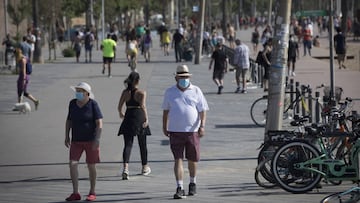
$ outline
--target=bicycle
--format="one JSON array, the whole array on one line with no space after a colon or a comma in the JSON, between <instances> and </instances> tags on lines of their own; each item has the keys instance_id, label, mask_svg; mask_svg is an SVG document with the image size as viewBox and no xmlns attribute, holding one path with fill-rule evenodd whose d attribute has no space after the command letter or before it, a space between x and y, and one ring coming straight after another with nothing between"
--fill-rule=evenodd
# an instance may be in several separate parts
<instances>
[{"instance_id":1,"label":"bicycle","mask_svg":"<svg viewBox=\"0 0 360 203\"><path fill-rule=\"evenodd\" d=\"M296 98L292 101L290 101L286 96L285 98L284 105L283 118L284 120L288 118L293 118L296 113L299 113L298 110L300 106L298 105L302 105L301 106L304 111L305 115L307 115L311 116L310 108L309 107L306 101L308 100L311 101L318 102L317 98L307 97L306 98L305 93L309 92L310 88L309 86L301 86L301 91L297 88L295 92L284 92L287 94L296 94ZM266 124L267 109L268 101L268 95L264 95L264 96L254 101L252 105L251 104L250 112L251 118L256 125L260 127L264 127ZM293 110L292 114L290 114L290 110ZM320 107L321 109L321 104Z\"/></svg>"},{"instance_id":2,"label":"bicycle","mask_svg":"<svg viewBox=\"0 0 360 203\"><path fill-rule=\"evenodd\" d=\"M136 71L136 64L137 66L135 59L135 55L133 54L132 53L131 58L129 62L129 66L132 72L135 71Z\"/></svg>"},{"instance_id":3,"label":"bicycle","mask_svg":"<svg viewBox=\"0 0 360 203\"><path fill-rule=\"evenodd\" d=\"M334 132L328 133L323 125L316 128L313 133L319 137L335 137L339 136L344 137L349 137L352 144L348 154L348 160L335 158L331 157L331 153L326 150L326 146L321 139L318 139L320 148L320 151L311 143L304 141L296 141L287 143L278 149L273 158L271 166L272 166L272 172L276 181L280 187L289 192L296 193L303 193L311 190L317 186L323 176L328 181L342 181L346 180L353 181L357 181L359 177L359 168L358 163L360 158L358 154L360 151L360 139L358 139L360 135L360 119L349 118L354 124L352 132Z\"/></svg>"},{"instance_id":4,"label":"bicycle","mask_svg":"<svg viewBox=\"0 0 360 203\"><path fill-rule=\"evenodd\" d=\"M355 203L359 201L360 201L360 188L359 186L357 187L350 188L350 189L343 192L340 192L332 194L328 196L327 196L320 201L320 203L336 203L334 202L341 203Z\"/></svg>"},{"instance_id":5,"label":"bicycle","mask_svg":"<svg viewBox=\"0 0 360 203\"><path fill-rule=\"evenodd\" d=\"M271 188L276 186L276 182L272 174L271 167L271 161L277 149L284 144L291 141L299 139L303 139L305 135L304 127L304 123L308 121L308 117L298 117L297 115L291 123L292 126L298 126L298 131L281 130L267 131L268 140L259 147L260 151L258 157L258 164L255 171L254 178L257 184L262 187L267 188Z\"/></svg>"}]
</instances>

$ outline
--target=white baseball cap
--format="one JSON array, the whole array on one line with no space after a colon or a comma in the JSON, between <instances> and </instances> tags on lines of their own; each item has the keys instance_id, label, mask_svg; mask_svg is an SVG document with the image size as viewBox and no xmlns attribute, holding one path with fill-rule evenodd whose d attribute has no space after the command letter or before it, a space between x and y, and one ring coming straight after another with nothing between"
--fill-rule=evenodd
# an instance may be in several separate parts
<instances>
[{"instance_id":1,"label":"white baseball cap","mask_svg":"<svg viewBox=\"0 0 360 203\"><path fill-rule=\"evenodd\" d=\"M92 91L91 92L91 87L88 83L84 82L80 82L78 85L74 86L70 86L71 89L73 89L73 91L76 91L76 88L79 88L84 90L89 93L89 97L93 99L94 99L94 95Z\"/></svg>"}]
</instances>

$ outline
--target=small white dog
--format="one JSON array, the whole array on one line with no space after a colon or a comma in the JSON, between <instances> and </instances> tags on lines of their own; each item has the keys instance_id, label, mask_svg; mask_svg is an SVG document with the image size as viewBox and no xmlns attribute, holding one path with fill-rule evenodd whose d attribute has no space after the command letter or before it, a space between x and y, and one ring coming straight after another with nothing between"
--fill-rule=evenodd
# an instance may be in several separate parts
<instances>
[{"instance_id":1,"label":"small white dog","mask_svg":"<svg viewBox=\"0 0 360 203\"><path fill-rule=\"evenodd\" d=\"M24 102L20 103L15 103L14 110L19 111L19 113L24 113L22 114L30 113L31 111L31 107L29 103L27 102Z\"/></svg>"}]
</instances>

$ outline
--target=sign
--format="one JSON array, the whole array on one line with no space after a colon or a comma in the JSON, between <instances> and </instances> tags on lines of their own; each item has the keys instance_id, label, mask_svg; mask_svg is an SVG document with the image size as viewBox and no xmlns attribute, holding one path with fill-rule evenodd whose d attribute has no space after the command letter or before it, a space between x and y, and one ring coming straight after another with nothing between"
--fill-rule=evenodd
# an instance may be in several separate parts
<instances>
[{"instance_id":1,"label":"sign","mask_svg":"<svg viewBox=\"0 0 360 203\"><path fill-rule=\"evenodd\" d=\"M318 16L328 16L328 11L326 10L305 10L303 11L299 11L294 14L298 17Z\"/></svg>"}]
</instances>

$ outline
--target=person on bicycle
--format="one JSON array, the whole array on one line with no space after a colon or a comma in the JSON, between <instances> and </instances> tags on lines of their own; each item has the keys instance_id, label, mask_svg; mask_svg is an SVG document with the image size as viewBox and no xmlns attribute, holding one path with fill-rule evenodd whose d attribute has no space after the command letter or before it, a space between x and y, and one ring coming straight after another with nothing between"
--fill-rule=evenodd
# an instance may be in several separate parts
<instances>
[{"instance_id":1,"label":"person on bicycle","mask_svg":"<svg viewBox=\"0 0 360 203\"><path fill-rule=\"evenodd\" d=\"M137 44L137 40L135 39L136 40L131 40L128 42L127 53L127 58L129 63L128 64L129 67L131 67L131 60L134 60L136 66L137 62L137 57L138 51Z\"/></svg>"}]
</instances>

